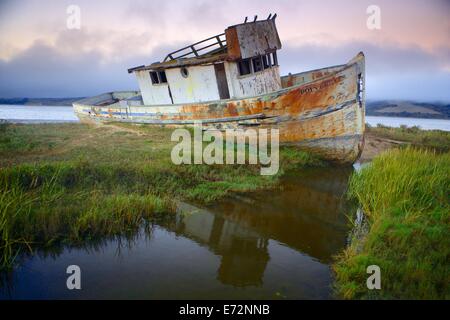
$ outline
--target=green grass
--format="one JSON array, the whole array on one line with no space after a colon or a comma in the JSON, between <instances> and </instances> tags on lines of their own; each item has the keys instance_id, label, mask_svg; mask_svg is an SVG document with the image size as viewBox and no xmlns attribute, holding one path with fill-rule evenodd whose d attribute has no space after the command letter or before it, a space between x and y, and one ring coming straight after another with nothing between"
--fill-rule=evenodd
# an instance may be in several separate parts
<instances>
[{"instance_id":1,"label":"green grass","mask_svg":"<svg viewBox=\"0 0 450 320\"><path fill-rule=\"evenodd\" d=\"M388 127L379 124L375 127L367 126L366 129L369 134L373 134L380 137L406 142L413 146L428 148L442 152L446 152L450 151L450 132L439 130L422 130L417 126L410 127L402 126L398 128Z\"/></svg>"},{"instance_id":2,"label":"green grass","mask_svg":"<svg viewBox=\"0 0 450 320\"><path fill-rule=\"evenodd\" d=\"M261 176L259 165L174 165L169 157L173 144L170 140L172 130L156 127L124 125L95 127L79 124L57 124L23 125L0 124L0 269L12 268L19 254L39 248L53 246L57 244L78 244L91 239L122 234L136 231L142 223L157 215L173 213L177 200L184 200L207 203L234 193L274 187L285 171L308 166L325 165L320 160L296 149L284 148L280 150L280 170L276 176Z\"/></svg>"},{"instance_id":3,"label":"green grass","mask_svg":"<svg viewBox=\"0 0 450 320\"><path fill-rule=\"evenodd\" d=\"M349 196L357 200L367 217L369 227L366 236L355 238L347 249L339 256L334 268L336 275L336 291L338 296L348 299L450 299L450 270L449 266L450 256L450 153L439 154L428 150L421 150L410 148L389 151L377 157L370 165L359 172L352 175L349 187ZM381 268L381 290L368 290L366 286L366 267L373 264Z\"/></svg>"}]
</instances>

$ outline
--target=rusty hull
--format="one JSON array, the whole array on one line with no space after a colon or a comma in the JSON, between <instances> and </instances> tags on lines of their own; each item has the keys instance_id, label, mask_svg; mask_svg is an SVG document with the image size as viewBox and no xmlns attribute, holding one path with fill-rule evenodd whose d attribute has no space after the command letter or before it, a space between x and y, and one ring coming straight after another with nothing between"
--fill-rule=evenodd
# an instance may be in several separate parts
<instances>
[{"instance_id":1,"label":"rusty hull","mask_svg":"<svg viewBox=\"0 0 450 320\"><path fill-rule=\"evenodd\" d=\"M365 108L364 85L365 76L363 52L359 54L347 64L288 76L282 78L283 89L269 94L237 100L224 100L202 103L155 106L122 106L117 103L106 106L91 105L82 101L74 103L74 110L81 121L119 121L160 125L178 126L191 125L200 119L205 127L219 129L255 127L279 129L281 143L292 144L319 154L326 159L340 163L353 163L358 159L363 147L363 137L365 125Z\"/></svg>"}]
</instances>

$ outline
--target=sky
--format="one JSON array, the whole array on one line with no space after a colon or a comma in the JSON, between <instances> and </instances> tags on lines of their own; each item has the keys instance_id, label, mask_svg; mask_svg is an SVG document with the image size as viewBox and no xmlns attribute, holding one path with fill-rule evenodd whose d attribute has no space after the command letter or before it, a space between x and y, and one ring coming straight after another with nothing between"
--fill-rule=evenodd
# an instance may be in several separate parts
<instances>
[{"instance_id":1,"label":"sky","mask_svg":"<svg viewBox=\"0 0 450 320\"><path fill-rule=\"evenodd\" d=\"M368 99L403 99L425 101L450 101L450 0L403 0L399 1L379 0L320 0L269 0L170 0L131 1L123 0L96 1L90 0L26 0L20 1L0 0L0 97L81 97L117 90L133 90L138 88L134 75L126 73L128 68L163 60L168 52L224 31L227 26L243 22L246 15L251 19L257 14L260 20L272 13L277 13L276 23L282 43L278 58L282 75L345 63L360 51L366 54L366 91ZM79 29L70 27L74 16L68 9L72 4L80 9ZM376 21L372 10L367 11L370 5L378 6L380 19ZM368 28L367 20L374 22L379 28Z\"/></svg>"}]
</instances>

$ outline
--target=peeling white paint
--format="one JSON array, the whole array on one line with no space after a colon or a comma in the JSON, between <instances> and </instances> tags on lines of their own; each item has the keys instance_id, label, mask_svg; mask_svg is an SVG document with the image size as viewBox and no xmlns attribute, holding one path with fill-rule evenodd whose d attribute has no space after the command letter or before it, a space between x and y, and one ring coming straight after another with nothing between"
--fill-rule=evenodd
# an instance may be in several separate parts
<instances>
[{"instance_id":1,"label":"peeling white paint","mask_svg":"<svg viewBox=\"0 0 450 320\"><path fill-rule=\"evenodd\" d=\"M172 104L169 93L169 87L167 83L153 85L150 76L150 71L146 70L142 71L137 71L135 72L139 86L141 91L143 102L146 105L157 105Z\"/></svg>"},{"instance_id":2,"label":"peeling white paint","mask_svg":"<svg viewBox=\"0 0 450 320\"><path fill-rule=\"evenodd\" d=\"M237 32L240 50L242 59L250 58L256 56L265 54L271 50L277 50L281 49L281 44L274 20L264 20L262 21L258 21L254 23L247 23L238 25L235 27Z\"/></svg>"},{"instance_id":3,"label":"peeling white paint","mask_svg":"<svg viewBox=\"0 0 450 320\"><path fill-rule=\"evenodd\" d=\"M142 95L144 105L160 105L203 102L220 100L220 98L214 65L209 65L191 66L187 67L188 73L188 77L183 77L180 71L182 68L173 68L165 70L168 84L152 84L149 71L135 71ZM276 91L282 88L278 65L256 73L243 76L239 75L237 63L233 62L224 62L229 92L231 98L238 98L251 97ZM169 87L172 95L172 100L169 94Z\"/></svg>"},{"instance_id":4,"label":"peeling white paint","mask_svg":"<svg viewBox=\"0 0 450 320\"><path fill-rule=\"evenodd\" d=\"M282 88L278 65L253 74L249 74L241 77L238 70L237 63L231 62L229 63L225 63L225 68L229 85L229 89L231 97L236 98L250 97L276 91Z\"/></svg>"},{"instance_id":5,"label":"peeling white paint","mask_svg":"<svg viewBox=\"0 0 450 320\"><path fill-rule=\"evenodd\" d=\"M181 68L166 69L166 74L172 95L174 103L189 103L209 101L219 100L220 99L216 77L214 67L213 65L202 65L200 66L192 66L186 67L188 71L188 75L186 78L182 76L181 71L180 73Z\"/></svg>"}]
</instances>

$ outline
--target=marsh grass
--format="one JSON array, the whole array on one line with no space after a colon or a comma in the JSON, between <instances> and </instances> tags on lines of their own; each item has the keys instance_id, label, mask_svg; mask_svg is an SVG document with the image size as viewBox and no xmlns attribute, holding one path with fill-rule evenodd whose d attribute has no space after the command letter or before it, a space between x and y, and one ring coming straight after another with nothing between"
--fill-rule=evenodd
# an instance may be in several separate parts
<instances>
[{"instance_id":1,"label":"marsh grass","mask_svg":"<svg viewBox=\"0 0 450 320\"><path fill-rule=\"evenodd\" d=\"M404 125L398 128L385 126L378 124L375 128L366 124L366 129L369 134L373 134L380 137L406 142L411 145L417 147L426 148L442 152L446 152L450 151L450 132L439 130L422 130L417 126L408 127Z\"/></svg>"},{"instance_id":2,"label":"marsh grass","mask_svg":"<svg viewBox=\"0 0 450 320\"><path fill-rule=\"evenodd\" d=\"M206 203L217 200L235 192L253 191L276 186L278 180L286 170L308 166L325 165L320 160L308 154L292 148L282 148L280 152L281 168L276 176L261 176L259 165L175 165L171 162L170 153L174 143L170 141L171 129L126 125L93 127L80 124L6 125L1 128L0 149L0 269L11 269L21 253L62 244L79 244L89 240L135 232L143 223L157 216L171 215L178 200L188 200Z\"/></svg>"},{"instance_id":3,"label":"marsh grass","mask_svg":"<svg viewBox=\"0 0 450 320\"><path fill-rule=\"evenodd\" d=\"M3 268L11 267L18 253L24 250L30 251L36 246L45 247L59 242L68 243L77 243L87 239L120 234L137 230L144 220L151 218L155 213L172 212L172 204L168 199L148 193L129 192L125 193L119 189L110 187L110 182L104 185L98 183L100 176L93 177L88 181L84 181L80 175L85 174L79 164L58 164L37 166L23 165L12 168L0 170L0 230L2 234L1 247L2 254L0 263Z\"/></svg>"},{"instance_id":4,"label":"marsh grass","mask_svg":"<svg viewBox=\"0 0 450 320\"><path fill-rule=\"evenodd\" d=\"M352 175L349 186L349 196L358 201L367 217L369 225L368 235L361 239L355 239L349 247L339 256L334 268L336 275L336 289L339 296L350 299L358 298L433 299L449 299L450 272L448 265L450 254L450 153L440 154L427 150L420 150L409 147L404 149L389 151L379 156L367 167ZM366 286L367 273L365 268L370 265L379 265L381 270L381 290L368 290Z\"/></svg>"}]
</instances>

